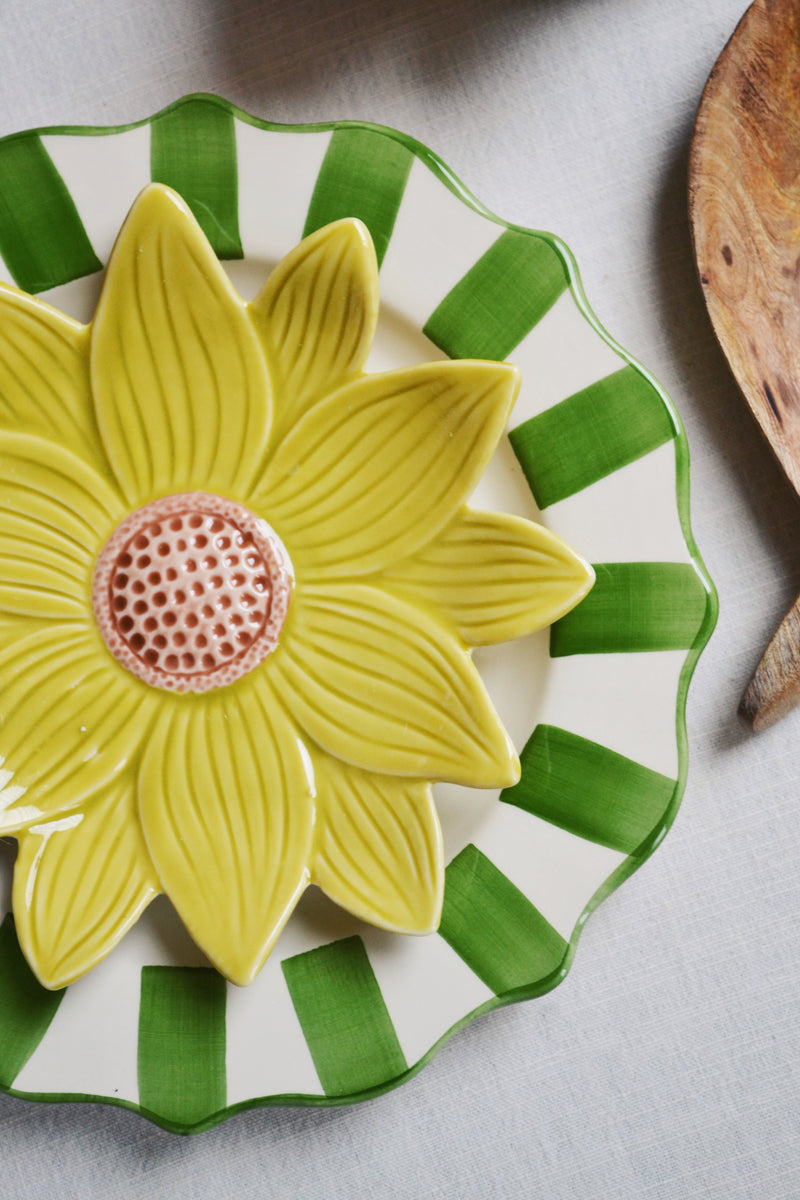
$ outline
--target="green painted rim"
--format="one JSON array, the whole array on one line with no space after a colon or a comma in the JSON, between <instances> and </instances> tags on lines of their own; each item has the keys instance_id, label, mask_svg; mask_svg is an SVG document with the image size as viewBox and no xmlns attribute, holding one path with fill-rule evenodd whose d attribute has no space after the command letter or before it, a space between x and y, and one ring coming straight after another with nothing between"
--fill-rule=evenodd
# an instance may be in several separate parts
<instances>
[{"instance_id":1,"label":"green painted rim","mask_svg":"<svg viewBox=\"0 0 800 1200\"><path fill-rule=\"evenodd\" d=\"M5 159L23 184L33 178L59 196L67 259L60 269L76 277L98 268L91 246L39 147L46 135L111 135L158 123L159 133L151 148L152 174L180 188L187 178L199 199L199 218L221 258L241 257L235 198L215 198L226 219L216 224L207 215L202 193L208 182L194 175L191 158L176 156L186 104L203 107L224 161L226 128L235 119L266 131L294 133L334 132L307 218L308 230L341 214L347 193L336 194L351 151L368 170L378 135L388 184L373 191L367 218L381 256L391 235L400 195L413 159L417 157L460 202L499 227L498 240L474 267L483 287L496 290L497 270L510 270L518 260L535 261L542 277L542 313L568 286L584 319L623 361L624 390L618 424L625 418L625 398L643 387L658 396L664 408L650 417L643 444L649 448L668 438L675 439L678 516L695 575L694 621L672 622L663 646L687 650L679 678L675 716L678 763L677 778L652 780L661 816L635 847L624 841L625 858L588 901L568 941L560 937L530 903L475 847L467 846L447 868L453 883L446 905L442 935L467 962L476 955L475 974L488 980L498 993L457 1021L409 1068L385 1018L380 993L358 937L339 943L282 962L290 993L303 994L311 968L332 980L349 964L347 1003L359 1020L366 1019L371 1060L394 1074L370 1086L369 1075L338 1076L338 1064L325 1061L325 1044L319 1044L320 1074L330 1073L329 1095L280 1094L226 1105L224 1091L224 998L213 972L183 968L144 968L140 1020L152 1009L159 1014L139 1061L161 1054L162 1043L180 1037L191 1053L203 1046L193 1082L215 1109L195 1121L187 1110L186 1080L162 1080L162 1093L139 1092L142 1103L101 1095L23 1092L11 1085L17 1071L0 1067L0 1089L10 1095L40 1102L80 1101L109 1104L134 1110L167 1130L184 1134L204 1131L237 1112L265 1105L332 1106L365 1100L391 1090L420 1071L446 1040L477 1016L515 1001L541 996L563 980L571 966L582 928L590 913L650 856L668 831L676 815L685 785L688 763L685 711L688 688L698 658L711 636L718 614L717 595L698 552L689 523L689 448L679 416L659 384L610 337L588 305L573 255L558 237L507 223L484 207L430 149L403 132L354 120L288 126L258 119L217 96L193 94L140 121L114 127L54 126L10 135L0 141L0 170ZM479 880L481 905L490 925L498 904L510 906L509 946L529 930L539 931L536 969L548 972L532 984L520 983L504 961L482 955L460 913L463 880ZM458 311L462 299L458 284L431 316L424 331L447 351L459 351ZM16 978L16 939L6 926L0 932L0 998L28 996L28 980ZM55 993L50 1010L32 1007L31 1023L12 1029L12 1050L21 1059L62 998ZM599 619L587 610L578 624L555 635L584 647ZM548 811L548 798L510 790L502 799L530 811ZM567 494L573 484L563 478L545 482L550 502ZM615 818L611 812L596 839L613 845ZM539 736L559 745L573 735L542 726ZM598 763L598 747L588 742L578 750L593 770ZM520 425L515 448L527 475L524 427ZM38 263L21 260L19 272L36 284ZM313 1007L306 1014L312 1043L319 1039ZM579 410L593 399L580 392L568 402ZM505 335L502 323L492 333L498 346ZM361 131L346 148L344 131ZM538 319L534 312L523 314L522 323ZM631 460L642 449L630 446ZM327 169L335 183L323 182ZM601 461L591 469L604 473Z\"/></svg>"}]
</instances>

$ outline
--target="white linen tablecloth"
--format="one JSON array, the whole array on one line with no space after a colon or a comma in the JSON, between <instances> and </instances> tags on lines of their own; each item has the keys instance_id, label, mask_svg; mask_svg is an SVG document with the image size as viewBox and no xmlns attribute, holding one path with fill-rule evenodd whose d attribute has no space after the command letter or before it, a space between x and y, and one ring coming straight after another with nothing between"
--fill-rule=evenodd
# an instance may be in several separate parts
<instances>
[{"instance_id":1,"label":"white linen tablecloth","mask_svg":"<svg viewBox=\"0 0 800 1200\"><path fill-rule=\"evenodd\" d=\"M508 220L560 234L576 253L590 302L607 329L666 385L686 425L692 456L692 523L698 545L720 594L720 620L689 693L690 774L683 805L672 831L652 859L589 919L568 981L544 998L491 1014L460 1032L418 1076L395 1093L357 1107L327 1110L267 1109L241 1114L195 1139L174 1138L132 1113L91 1105L39 1105L0 1095L0 1192L5 1200L126 1200L130 1197L433 1198L546 1197L551 1200L787 1199L800 1195L798 963L800 712L755 739L735 719L739 695L771 631L800 588L800 507L756 428L716 345L695 276L686 211L687 154L694 114L706 76L744 9L744 0L295 0L5 0L0 11L0 135L45 124L116 124L141 119L191 90L215 91L256 115L285 123L359 117L402 129L432 147L485 204Z\"/></svg>"}]
</instances>

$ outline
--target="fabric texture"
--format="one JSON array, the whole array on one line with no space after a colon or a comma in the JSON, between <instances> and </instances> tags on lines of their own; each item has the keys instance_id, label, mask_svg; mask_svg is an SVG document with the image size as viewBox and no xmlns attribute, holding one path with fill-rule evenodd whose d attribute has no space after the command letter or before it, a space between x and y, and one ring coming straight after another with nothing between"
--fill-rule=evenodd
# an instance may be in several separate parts
<instances>
[{"instance_id":1,"label":"fabric texture","mask_svg":"<svg viewBox=\"0 0 800 1200\"><path fill-rule=\"evenodd\" d=\"M689 692L690 779L676 824L651 860L588 920L569 979L547 996L491 1014L460 1031L414 1081L362 1106L321 1111L288 1107L251 1111L193 1139L177 1139L130 1113L98 1106L29 1104L0 1094L0 1141L5 1195L14 1200L37 1200L57 1183L62 1198L247 1197L513 1198L660 1200L788 1200L800 1193L797 1116L800 1091L796 933L800 711L757 738L740 729L735 715L739 697L767 640L800 588L800 508L754 424L715 341L697 282L686 213L687 157L692 124L704 82L746 4L741 0L452 0L335 4L328 0L138 0L87 0L79 5L7 0L0 43L0 135L56 124L115 124L140 119L189 91L215 91L262 117L289 122L359 117L407 131L434 149L485 205L513 223L558 233L577 255L590 303L615 338L649 368L670 393L686 427L692 456L692 527L720 597L720 620Z\"/></svg>"}]
</instances>

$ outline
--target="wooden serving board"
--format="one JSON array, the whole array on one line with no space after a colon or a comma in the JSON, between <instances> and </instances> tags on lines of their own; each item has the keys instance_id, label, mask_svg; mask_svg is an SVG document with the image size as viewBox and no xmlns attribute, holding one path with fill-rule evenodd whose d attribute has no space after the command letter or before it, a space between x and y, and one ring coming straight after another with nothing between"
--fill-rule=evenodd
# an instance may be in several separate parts
<instances>
[{"instance_id":1,"label":"wooden serving board","mask_svg":"<svg viewBox=\"0 0 800 1200\"><path fill-rule=\"evenodd\" d=\"M800 0L758 0L748 9L715 66L705 89L697 118L690 162L690 214L700 279L715 332L752 411L795 489L800 493ZM743 699L742 711L757 729L779 718L800 700L800 599L779 628Z\"/></svg>"}]
</instances>

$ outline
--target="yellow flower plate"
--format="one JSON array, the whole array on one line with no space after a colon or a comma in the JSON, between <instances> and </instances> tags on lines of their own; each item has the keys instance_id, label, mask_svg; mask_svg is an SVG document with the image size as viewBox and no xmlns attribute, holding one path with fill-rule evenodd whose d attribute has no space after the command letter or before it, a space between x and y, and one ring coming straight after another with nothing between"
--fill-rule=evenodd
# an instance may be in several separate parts
<instances>
[{"instance_id":1,"label":"yellow flower plate","mask_svg":"<svg viewBox=\"0 0 800 1200\"><path fill-rule=\"evenodd\" d=\"M445 1036L475 1012L552 988L567 972L587 912L650 853L673 820L686 771L682 710L691 669L715 622L715 601L688 531L686 442L667 398L602 332L586 308L571 256L555 237L509 227L481 209L428 150L392 131L355 123L295 130L254 120L214 97L192 96L134 128L27 133L0 141L0 271L9 286L0 292L0 831L19 839L0 848L0 1081L6 1090L40 1099L87 1096L133 1106L171 1130L200 1130L239 1107L268 1102L340 1103L387 1089L421 1066Z\"/></svg>"}]
</instances>

